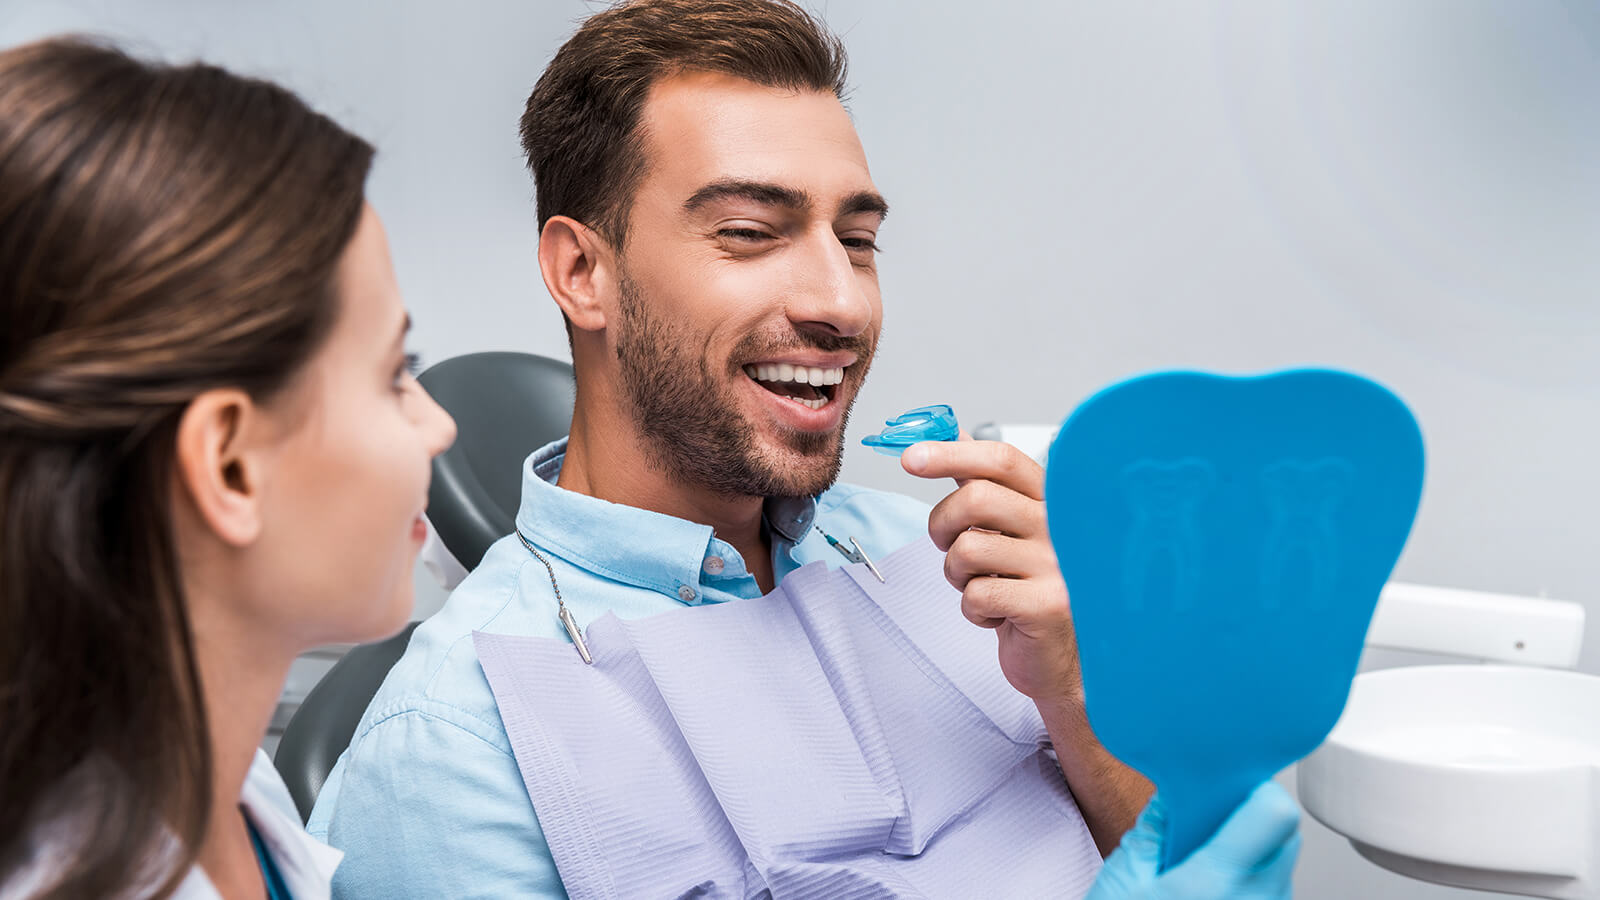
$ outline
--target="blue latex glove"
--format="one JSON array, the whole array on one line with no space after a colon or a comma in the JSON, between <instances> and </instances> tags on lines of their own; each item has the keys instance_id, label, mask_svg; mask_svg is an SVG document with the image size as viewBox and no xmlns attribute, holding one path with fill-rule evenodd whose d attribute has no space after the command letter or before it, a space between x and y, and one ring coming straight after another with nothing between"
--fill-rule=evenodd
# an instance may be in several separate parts
<instances>
[{"instance_id":1,"label":"blue latex glove","mask_svg":"<svg viewBox=\"0 0 1600 900\"><path fill-rule=\"evenodd\" d=\"M1298 828L1300 809L1286 791L1271 781L1259 785L1241 806L1237 808L1210 839L1176 867L1158 875L1160 849L1165 827L1164 807L1159 796L1154 797L1107 861L1085 900L1288 900L1291 896L1291 876L1301 842Z\"/></svg>"}]
</instances>

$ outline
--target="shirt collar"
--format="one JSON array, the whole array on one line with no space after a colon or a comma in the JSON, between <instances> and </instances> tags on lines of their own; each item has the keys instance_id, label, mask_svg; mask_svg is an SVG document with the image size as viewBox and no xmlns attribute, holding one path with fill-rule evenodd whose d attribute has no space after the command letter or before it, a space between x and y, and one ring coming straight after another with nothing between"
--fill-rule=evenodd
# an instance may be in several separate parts
<instances>
[{"instance_id":1,"label":"shirt collar","mask_svg":"<svg viewBox=\"0 0 1600 900\"><path fill-rule=\"evenodd\" d=\"M521 500L516 520L517 527L534 545L548 549L570 562L617 581L660 592L692 606L701 602L700 577L714 537L711 526L566 490L556 485L569 440L565 437L534 452L524 463ZM803 540L815 517L816 498L769 498L763 505L763 517L774 538L774 553ZM725 557L732 549L723 544L719 553Z\"/></svg>"},{"instance_id":2,"label":"shirt collar","mask_svg":"<svg viewBox=\"0 0 1600 900\"><path fill-rule=\"evenodd\" d=\"M784 497L780 498L768 498L763 505L763 516L768 527L788 544L796 544L803 540L815 519L816 509L816 499L812 497Z\"/></svg>"}]
</instances>

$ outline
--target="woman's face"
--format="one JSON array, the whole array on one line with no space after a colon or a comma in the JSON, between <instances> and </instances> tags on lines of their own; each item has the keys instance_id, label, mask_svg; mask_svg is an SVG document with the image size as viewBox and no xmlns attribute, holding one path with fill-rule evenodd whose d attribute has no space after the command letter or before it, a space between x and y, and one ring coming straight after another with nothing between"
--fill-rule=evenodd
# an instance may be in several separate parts
<instances>
[{"instance_id":1,"label":"woman's face","mask_svg":"<svg viewBox=\"0 0 1600 900\"><path fill-rule=\"evenodd\" d=\"M333 329L290 393L299 396L285 402L283 440L274 453L273 476L262 497L261 530L254 562L255 582L271 588L253 598L257 613L300 646L373 640L396 632L408 618L413 606L412 568L426 532L423 522L432 458L449 447L455 436L455 423L427 394L410 372L404 338L410 322L396 283L381 222L369 205L339 265L336 290L340 307Z\"/></svg>"}]
</instances>

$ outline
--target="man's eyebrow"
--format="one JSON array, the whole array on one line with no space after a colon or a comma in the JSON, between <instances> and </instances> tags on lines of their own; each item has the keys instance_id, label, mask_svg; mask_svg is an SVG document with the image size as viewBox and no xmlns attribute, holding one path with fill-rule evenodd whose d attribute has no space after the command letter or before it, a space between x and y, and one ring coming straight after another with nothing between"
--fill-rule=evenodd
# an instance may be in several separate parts
<instances>
[{"instance_id":1,"label":"man's eyebrow","mask_svg":"<svg viewBox=\"0 0 1600 900\"><path fill-rule=\"evenodd\" d=\"M889 206L886 200L879 194L873 191L859 191L847 197L841 202L836 216L840 218L847 216L864 213L875 213L881 223L887 216L889 211Z\"/></svg>"},{"instance_id":2,"label":"man's eyebrow","mask_svg":"<svg viewBox=\"0 0 1600 900\"><path fill-rule=\"evenodd\" d=\"M728 179L709 183L698 190L683 204L686 212L696 212L708 204L721 200L742 199L765 205L781 207L799 211L809 210L813 204L809 195L804 191L781 185L765 182L746 180Z\"/></svg>"}]
</instances>

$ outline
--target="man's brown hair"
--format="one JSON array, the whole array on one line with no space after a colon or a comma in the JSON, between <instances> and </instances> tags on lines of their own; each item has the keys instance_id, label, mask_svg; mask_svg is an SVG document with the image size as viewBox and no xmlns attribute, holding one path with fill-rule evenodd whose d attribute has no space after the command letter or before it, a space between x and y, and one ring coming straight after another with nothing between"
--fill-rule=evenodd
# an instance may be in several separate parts
<instances>
[{"instance_id":1,"label":"man's brown hair","mask_svg":"<svg viewBox=\"0 0 1600 900\"><path fill-rule=\"evenodd\" d=\"M648 91L659 79L687 71L706 71L731 75L774 88L831 92L842 100L845 94L846 56L842 43L826 26L790 0L630 0L590 17L556 53L530 95L521 122L521 142L535 181L538 223L541 230L552 215L564 215L586 224L619 249L625 244L630 203L647 165L639 122Z\"/></svg>"}]
</instances>

